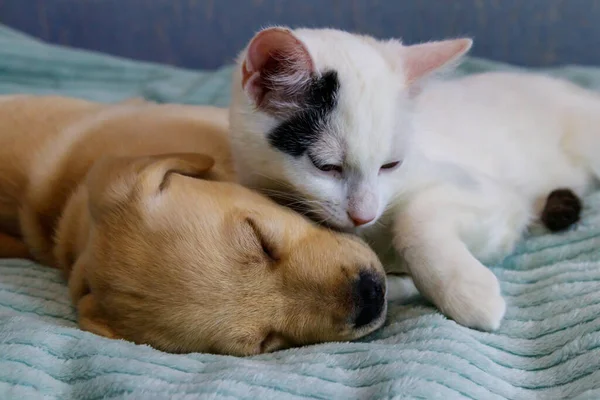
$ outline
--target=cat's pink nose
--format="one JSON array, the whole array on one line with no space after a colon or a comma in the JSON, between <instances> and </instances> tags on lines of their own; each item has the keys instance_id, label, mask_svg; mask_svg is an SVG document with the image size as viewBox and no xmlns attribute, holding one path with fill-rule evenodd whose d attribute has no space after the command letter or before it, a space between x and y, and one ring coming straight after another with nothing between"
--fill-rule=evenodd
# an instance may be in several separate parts
<instances>
[{"instance_id":1,"label":"cat's pink nose","mask_svg":"<svg viewBox=\"0 0 600 400\"><path fill-rule=\"evenodd\" d=\"M374 217L368 216L353 215L352 213L348 212L349 217L353 222L356 227L364 225L374 220Z\"/></svg>"}]
</instances>

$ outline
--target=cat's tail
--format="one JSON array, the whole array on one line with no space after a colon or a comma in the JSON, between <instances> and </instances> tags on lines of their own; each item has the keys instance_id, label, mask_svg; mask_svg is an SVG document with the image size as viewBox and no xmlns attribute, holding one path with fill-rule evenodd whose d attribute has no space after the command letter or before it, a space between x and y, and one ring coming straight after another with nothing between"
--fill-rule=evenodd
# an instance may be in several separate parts
<instances>
[{"instance_id":1,"label":"cat's tail","mask_svg":"<svg viewBox=\"0 0 600 400\"><path fill-rule=\"evenodd\" d=\"M567 229L572 225L579 221L582 208L582 204L581 200L574 192L569 189L558 189L551 192L547 198L545 205L540 218L545 227L552 232L559 232Z\"/></svg>"}]
</instances>

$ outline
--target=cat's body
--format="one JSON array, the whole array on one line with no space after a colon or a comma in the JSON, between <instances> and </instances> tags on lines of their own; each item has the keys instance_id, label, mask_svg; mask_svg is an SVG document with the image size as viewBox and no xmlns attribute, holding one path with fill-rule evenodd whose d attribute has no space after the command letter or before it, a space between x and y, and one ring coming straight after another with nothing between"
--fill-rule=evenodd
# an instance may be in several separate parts
<instances>
[{"instance_id":1,"label":"cat's body","mask_svg":"<svg viewBox=\"0 0 600 400\"><path fill-rule=\"evenodd\" d=\"M567 83L537 75L488 73L431 85L419 96L415 109L412 143L404 165L405 184L399 191L399 197L390 214L384 218L385 230L377 226L366 228L370 241L391 272L408 272L427 296L446 313L464 324L485 329L496 329L502 317L504 305L497 288L496 280L480 263L494 263L509 255L527 228L539 223L539 217L549 194L557 188L568 188L581 197L594 187L600 172L600 97Z\"/></svg>"},{"instance_id":2,"label":"cat's body","mask_svg":"<svg viewBox=\"0 0 600 400\"><path fill-rule=\"evenodd\" d=\"M557 188L568 188L581 197L593 187L600 170L600 96L563 81L536 74L487 73L435 83L427 87L416 100L413 119L413 132L403 170L397 171L402 182L394 210L403 210L409 202L415 202L428 191L444 191L446 196L435 199L442 213L444 208L467 208L461 218L459 209L452 211L459 226L459 233L475 257L487 263L496 262L508 254L528 227L537 222L548 195ZM390 245L389 237L381 237L382 230L375 226L364 228L380 248ZM390 227L398 213L390 213L382 218ZM594 166L594 147L597 161ZM430 189L421 189L426 184Z\"/></svg>"},{"instance_id":3,"label":"cat's body","mask_svg":"<svg viewBox=\"0 0 600 400\"><path fill-rule=\"evenodd\" d=\"M537 75L492 73L418 86L421 77L465 53L469 46L458 40L409 47L333 31L294 31L291 40L281 31L265 40L258 35L241 58L242 67L235 81L231 114L234 156L241 178L246 184L272 191L288 191L310 208L316 218L342 229L359 226L358 231L367 237L391 272L408 272L423 295L456 321L468 326L490 330L498 327L506 309L496 277L482 264L497 261L510 253L526 229L538 220L548 195L557 188L568 188L580 197L593 188L600 174L600 97L573 85ZM301 61L280 63L284 56Z\"/></svg>"}]
</instances>

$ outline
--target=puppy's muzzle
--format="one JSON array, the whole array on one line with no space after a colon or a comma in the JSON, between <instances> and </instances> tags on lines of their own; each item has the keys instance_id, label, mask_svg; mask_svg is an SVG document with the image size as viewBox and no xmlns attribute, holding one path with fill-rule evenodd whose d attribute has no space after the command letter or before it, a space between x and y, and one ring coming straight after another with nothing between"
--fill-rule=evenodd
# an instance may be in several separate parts
<instances>
[{"instance_id":1,"label":"puppy's muzzle","mask_svg":"<svg viewBox=\"0 0 600 400\"><path fill-rule=\"evenodd\" d=\"M354 328L360 328L369 325L374 321L379 320L385 308L385 278L371 271L361 271L356 282L354 283L353 296L355 307L355 313Z\"/></svg>"}]
</instances>

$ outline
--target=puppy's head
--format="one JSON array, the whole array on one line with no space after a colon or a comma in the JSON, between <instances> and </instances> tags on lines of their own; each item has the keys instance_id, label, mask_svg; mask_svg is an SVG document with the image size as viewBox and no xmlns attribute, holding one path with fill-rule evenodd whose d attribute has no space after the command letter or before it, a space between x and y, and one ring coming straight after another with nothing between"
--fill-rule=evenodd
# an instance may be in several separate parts
<instances>
[{"instance_id":1,"label":"puppy's head","mask_svg":"<svg viewBox=\"0 0 600 400\"><path fill-rule=\"evenodd\" d=\"M175 154L138 158L110 158L97 162L90 172L87 183L92 227L88 244L80 259L84 264L80 273L72 275L71 285L83 285L84 290L74 295L76 302L83 296L88 300L79 318L86 321L84 328L109 336L120 337L170 352L207 352L237 355L252 355L305 344L356 339L375 330L384 322L386 310L384 272L379 260L366 244L354 237L315 226L299 215L240 185L206 179L214 160L206 156L194 154Z\"/></svg>"}]
</instances>

